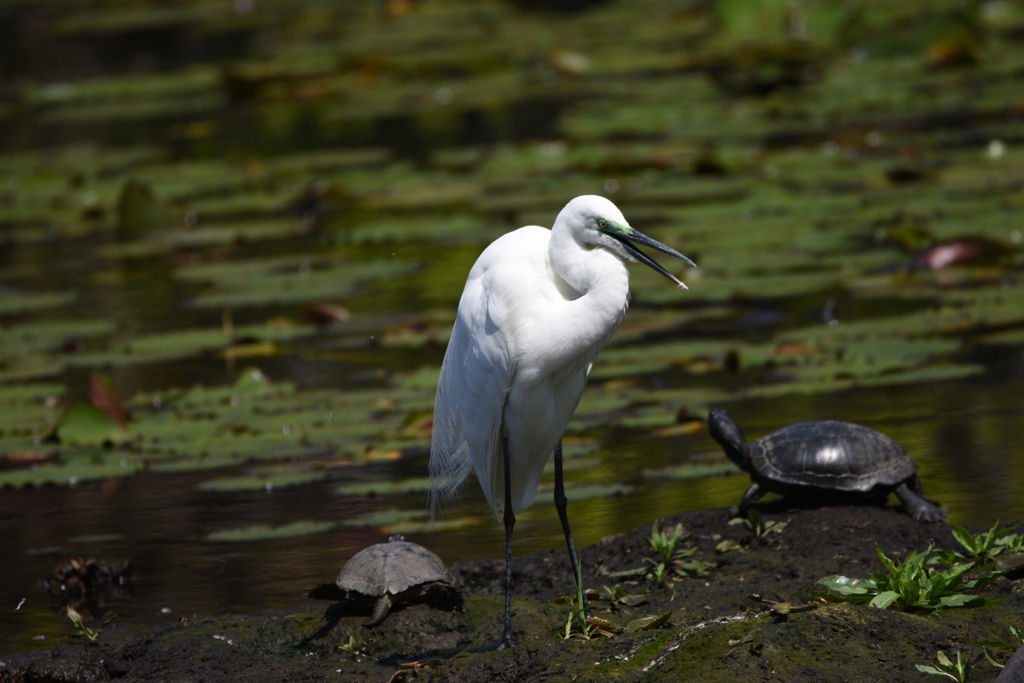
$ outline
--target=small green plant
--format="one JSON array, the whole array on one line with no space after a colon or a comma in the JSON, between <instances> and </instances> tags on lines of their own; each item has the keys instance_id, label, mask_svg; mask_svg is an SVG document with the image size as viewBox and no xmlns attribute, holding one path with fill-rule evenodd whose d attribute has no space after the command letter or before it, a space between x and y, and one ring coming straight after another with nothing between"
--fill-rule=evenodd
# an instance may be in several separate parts
<instances>
[{"instance_id":1,"label":"small green plant","mask_svg":"<svg viewBox=\"0 0 1024 683\"><path fill-rule=\"evenodd\" d=\"M911 551L902 563L891 560L876 546L876 552L886 571L872 573L871 579L863 580L837 575L822 578L817 582L841 594L844 600L857 604L867 604L884 609L891 607L904 608L938 609L960 607L981 607L999 602L978 596L963 594L963 590L973 589L991 580L994 574L964 581L964 576L974 567L974 563L958 563L944 571L927 567L926 562L934 555L932 546L922 552Z\"/></svg>"},{"instance_id":2,"label":"small green plant","mask_svg":"<svg viewBox=\"0 0 1024 683\"><path fill-rule=\"evenodd\" d=\"M611 637L618 628L608 620L598 617L590 617L586 615L587 607L580 581L576 581L576 596L563 596L570 609L561 637L565 640L576 637L585 640L589 640L599 636Z\"/></svg>"},{"instance_id":3,"label":"small green plant","mask_svg":"<svg viewBox=\"0 0 1024 683\"><path fill-rule=\"evenodd\" d=\"M937 655L939 667L918 664L916 667L920 672L947 677L959 683L964 683L972 669L984 660L984 655L979 655L972 660L964 659L960 652L957 650L957 659L954 664L943 651L939 651Z\"/></svg>"},{"instance_id":4,"label":"small green plant","mask_svg":"<svg viewBox=\"0 0 1024 683\"><path fill-rule=\"evenodd\" d=\"M996 556L1006 553L1019 552L1024 552L1024 536L1007 533L1015 527L1008 527L997 530L999 523L998 521L988 531L977 534L971 534L959 524L955 525L952 533L955 539L964 547L979 566L983 566L993 561Z\"/></svg>"},{"instance_id":5,"label":"small green plant","mask_svg":"<svg viewBox=\"0 0 1024 683\"><path fill-rule=\"evenodd\" d=\"M115 620L121 617L128 616L124 613L118 612L105 619L100 625L98 629L93 629L86 625L83 616L70 606L67 609L67 615L78 637L83 637L91 641L97 640L104 628Z\"/></svg>"},{"instance_id":6,"label":"small green plant","mask_svg":"<svg viewBox=\"0 0 1024 683\"><path fill-rule=\"evenodd\" d=\"M686 534L682 524L677 524L671 531L663 532L659 531L656 520L652 526L652 533L648 540L652 549L658 554L662 556L668 565L675 559L676 552L680 543Z\"/></svg>"},{"instance_id":7,"label":"small green plant","mask_svg":"<svg viewBox=\"0 0 1024 683\"><path fill-rule=\"evenodd\" d=\"M660 582L664 582L669 576L669 570L667 565L663 562L657 562L656 560L649 558L645 558L645 561L649 563L651 567L648 571L648 576Z\"/></svg>"},{"instance_id":8,"label":"small green plant","mask_svg":"<svg viewBox=\"0 0 1024 683\"><path fill-rule=\"evenodd\" d=\"M704 576L715 564L699 561L682 562L686 558L691 557L699 551L698 547L683 549L679 547L686 534L682 524L678 524L670 530L660 531L656 521L652 526L652 533L647 539L651 547L663 560L644 558L651 567L645 573L648 578L652 578L660 582L666 582L673 578L680 578L700 576Z\"/></svg>"},{"instance_id":9,"label":"small green plant","mask_svg":"<svg viewBox=\"0 0 1024 683\"><path fill-rule=\"evenodd\" d=\"M621 585L617 584L614 587L602 586L603 593L602 597L612 605L629 605L629 596L622 591Z\"/></svg>"},{"instance_id":10,"label":"small green plant","mask_svg":"<svg viewBox=\"0 0 1024 683\"><path fill-rule=\"evenodd\" d=\"M687 562L676 562L674 568L677 576L682 577L691 577L691 578L707 576L708 572L716 566L716 563L694 560ZM698 550L695 547L694 551Z\"/></svg>"},{"instance_id":11,"label":"small green plant","mask_svg":"<svg viewBox=\"0 0 1024 683\"><path fill-rule=\"evenodd\" d=\"M585 640L592 638L592 628L587 622L584 611L580 609L573 598L566 600L570 607L570 612L567 617L562 636L563 641L578 635Z\"/></svg>"},{"instance_id":12,"label":"small green plant","mask_svg":"<svg viewBox=\"0 0 1024 683\"><path fill-rule=\"evenodd\" d=\"M1014 651L1020 647L1020 645L1015 645L1001 641L971 641L983 646L983 655L992 665L998 668L1004 668L1006 664L999 662L990 648L996 648L1005 650ZM1018 628L1011 625L1009 628L1013 636L1024 644L1024 630Z\"/></svg>"},{"instance_id":13,"label":"small green plant","mask_svg":"<svg viewBox=\"0 0 1024 683\"><path fill-rule=\"evenodd\" d=\"M786 526L786 522L779 522L763 519L757 510L752 509L747 512L746 517L738 517L729 521L729 525L742 525L746 528L748 537L753 544L761 541L768 532L781 533Z\"/></svg>"},{"instance_id":14,"label":"small green plant","mask_svg":"<svg viewBox=\"0 0 1024 683\"><path fill-rule=\"evenodd\" d=\"M359 657L368 656L368 652L366 648L366 644L357 641L354 635L350 635L347 642L342 643L337 648L353 657Z\"/></svg>"}]
</instances>

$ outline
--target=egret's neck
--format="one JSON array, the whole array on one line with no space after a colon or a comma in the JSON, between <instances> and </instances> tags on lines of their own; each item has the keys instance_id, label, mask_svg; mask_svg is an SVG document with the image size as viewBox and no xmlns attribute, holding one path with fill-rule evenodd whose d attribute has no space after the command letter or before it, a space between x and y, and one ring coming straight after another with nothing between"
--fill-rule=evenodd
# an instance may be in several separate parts
<instances>
[{"instance_id":1,"label":"egret's neck","mask_svg":"<svg viewBox=\"0 0 1024 683\"><path fill-rule=\"evenodd\" d=\"M624 307L628 294L628 270L625 263L617 256L603 247L592 247L578 243L569 230L553 230L549 246L549 254L555 270L562 279L581 294L601 294L600 298Z\"/></svg>"}]
</instances>

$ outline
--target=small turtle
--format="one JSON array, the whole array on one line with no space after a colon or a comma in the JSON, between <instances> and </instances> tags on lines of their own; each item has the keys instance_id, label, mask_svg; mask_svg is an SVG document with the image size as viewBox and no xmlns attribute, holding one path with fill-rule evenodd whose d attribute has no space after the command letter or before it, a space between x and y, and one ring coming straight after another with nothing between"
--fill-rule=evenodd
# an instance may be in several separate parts
<instances>
[{"instance_id":1,"label":"small turtle","mask_svg":"<svg viewBox=\"0 0 1024 683\"><path fill-rule=\"evenodd\" d=\"M894 491L910 515L920 521L938 522L947 516L947 511L925 498L916 472L917 465L902 447L888 436L860 425L836 421L809 421L792 424L747 445L742 429L724 410L712 407L708 419L709 432L722 446L728 458L751 476L752 483L743 496L739 506L731 509L733 516L741 515L766 492L773 491L783 494L811 494L829 491L881 498Z\"/></svg>"},{"instance_id":2,"label":"small turtle","mask_svg":"<svg viewBox=\"0 0 1024 683\"><path fill-rule=\"evenodd\" d=\"M420 545L405 541L403 536L397 534L390 537L388 542L371 546L359 552L344 565L334 583L320 584L308 592L308 597L316 599L347 600L357 604L373 603L371 620L363 625L374 628L385 619L393 605L405 602L428 602L458 610L462 601L453 576L438 556Z\"/></svg>"}]
</instances>

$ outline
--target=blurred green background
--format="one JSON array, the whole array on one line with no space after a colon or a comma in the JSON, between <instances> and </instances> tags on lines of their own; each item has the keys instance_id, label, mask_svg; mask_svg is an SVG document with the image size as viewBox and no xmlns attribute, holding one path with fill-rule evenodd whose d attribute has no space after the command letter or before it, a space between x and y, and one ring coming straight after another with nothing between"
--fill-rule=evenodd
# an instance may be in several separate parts
<instances>
[{"instance_id":1,"label":"blurred green background","mask_svg":"<svg viewBox=\"0 0 1024 683\"><path fill-rule=\"evenodd\" d=\"M948 507L953 521L985 525L1024 517L1022 210L1024 203L1024 4L1017 2L722 0L543 2L236 0L36 2L1 0L0 19L0 532L8 555L0 588L0 652L53 646L72 632L60 606L36 582L68 555L134 561L133 599L98 600L88 618L126 611L117 628L138 629L192 614L280 608L304 603L304 589L331 578L351 553L398 530L452 561L500 556L503 537L474 482L429 535L424 503L433 390L464 279L477 255L497 235L525 224L550 225L559 209L576 194L599 193L617 202L632 225L693 258L699 268L675 271L691 288L681 292L648 269L633 269L633 306L595 370L567 437L570 514L578 544L587 544L676 511L734 505L749 481L729 465L700 422L710 405L726 406L753 439L798 419L841 419L873 426L901 442L919 463L926 493ZM516 525L516 554L562 546L558 520L545 492Z\"/></svg>"}]
</instances>

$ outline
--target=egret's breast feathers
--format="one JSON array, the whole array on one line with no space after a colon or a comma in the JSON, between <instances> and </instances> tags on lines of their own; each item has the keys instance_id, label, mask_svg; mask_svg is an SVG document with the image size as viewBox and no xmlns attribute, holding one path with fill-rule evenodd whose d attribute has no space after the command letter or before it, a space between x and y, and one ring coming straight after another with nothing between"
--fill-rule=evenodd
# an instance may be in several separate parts
<instances>
[{"instance_id":1,"label":"egret's breast feathers","mask_svg":"<svg viewBox=\"0 0 1024 683\"><path fill-rule=\"evenodd\" d=\"M471 469L475 469L492 509L497 513L502 491L502 436L508 434L515 461L523 470L513 481L513 504L517 511L531 502L543 467L579 402L590 366L618 327L628 304L628 273L622 261L601 249L588 255L602 270L584 293L559 276L549 251L551 231L533 225L504 235L485 249L471 270L458 309L457 318L442 367L435 407L430 463L432 507L451 498Z\"/></svg>"}]
</instances>

